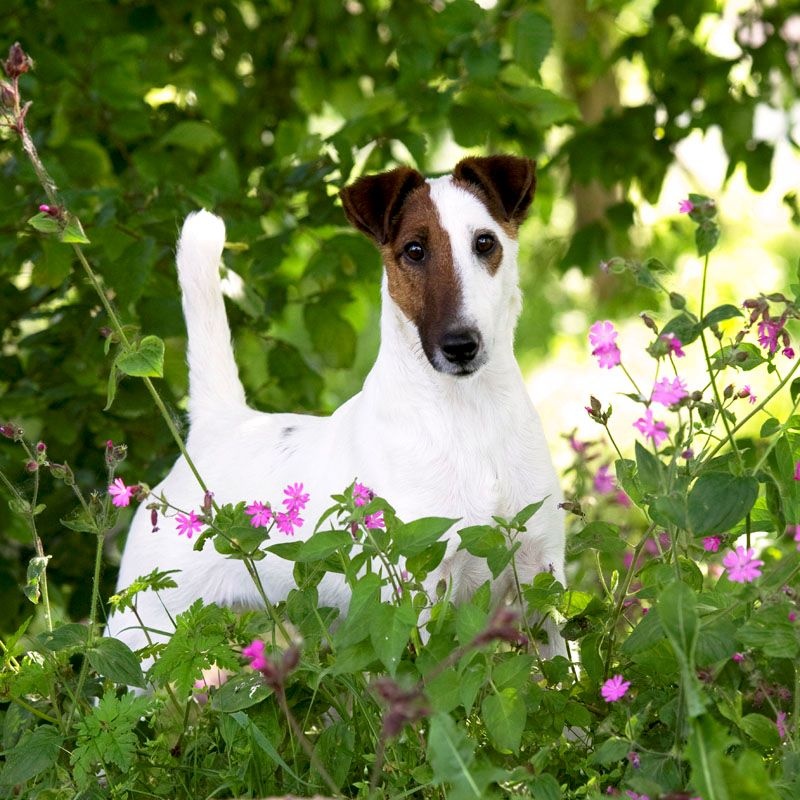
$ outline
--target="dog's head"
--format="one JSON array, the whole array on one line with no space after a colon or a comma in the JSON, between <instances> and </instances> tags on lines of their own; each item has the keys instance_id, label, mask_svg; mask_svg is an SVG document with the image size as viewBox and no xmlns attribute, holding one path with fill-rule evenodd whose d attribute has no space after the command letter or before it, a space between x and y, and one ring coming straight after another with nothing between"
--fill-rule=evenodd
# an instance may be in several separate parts
<instances>
[{"instance_id":1,"label":"dog's head","mask_svg":"<svg viewBox=\"0 0 800 800\"><path fill-rule=\"evenodd\" d=\"M518 227L526 215L535 191L535 162L512 156L469 157L459 162L452 175L427 181L417 171L403 167L378 175L363 177L341 192L345 213L353 225L377 242L385 264L389 296L417 332L424 352L434 370L460 377L474 373L490 360L496 347L508 346L521 304L516 264Z\"/></svg>"}]
</instances>

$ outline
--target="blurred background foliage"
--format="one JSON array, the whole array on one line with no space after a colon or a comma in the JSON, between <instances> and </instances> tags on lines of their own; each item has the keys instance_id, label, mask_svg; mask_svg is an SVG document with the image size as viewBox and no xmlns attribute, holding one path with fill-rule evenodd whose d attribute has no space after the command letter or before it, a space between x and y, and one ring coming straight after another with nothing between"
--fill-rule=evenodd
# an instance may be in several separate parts
<instances>
[{"instance_id":1,"label":"blurred background foliage","mask_svg":"<svg viewBox=\"0 0 800 800\"><path fill-rule=\"evenodd\" d=\"M563 300L559 278L570 268L594 276L598 262L612 254L635 256L640 207L657 202L681 141L718 125L730 176L742 168L753 191L770 187L775 141L790 138L790 124L772 142L758 137L753 120L765 107L786 120L796 106L800 50L800 2L724 3L707 0L497 0L319 0L221 1L193 0L21 0L0 4L0 42L4 49L18 39L37 65L20 83L30 101L29 128L70 209L80 217L92 243L86 250L126 322L167 340L166 372L159 389L180 421L185 393L184 330L173 266L174 244L183 215L202 205L224 216L228 226L227 267L244 280L228 305L242 374L252 405L264 409L328 412L357 390L376 353L380 271L378 254L366 240L346 227L336 192L356 175L405 163L428 173L449 170L464 152L509 152L530 155L539 162L539 186L532 219L523 231L522 280L528 298L517 345L526 365L547 349ZM22 424L29 438L46 440L52 460L70 462L82 486L104 488L103 450L107 439L129 444L123 477L155 484L175 459L176 449L139 380L126 379L105 413L108 361L103 352L106 319L97 298L74 267L72 250L25 226L44 197L13 135L0 130L0 322L0 418ZM57 599L73 618L85 615L92 540L59 525L73 498L44 481L40 524ZM28 533L2 503L0 518L0 632L14 628L26 611L20 588L31 549ZM602 314L637 308L636 291L617 292L613 277L598 276L593 299ZM27 479L17 447L0 446L0 468L23 485ZM711 32L725 21L736 45L727 56L710 47ZM797 197L784 197L797 223ZM109 590L115 578L113 566L105 571ZM622 88L634 80L634 100Z\"/></svg>"}]
</instances>

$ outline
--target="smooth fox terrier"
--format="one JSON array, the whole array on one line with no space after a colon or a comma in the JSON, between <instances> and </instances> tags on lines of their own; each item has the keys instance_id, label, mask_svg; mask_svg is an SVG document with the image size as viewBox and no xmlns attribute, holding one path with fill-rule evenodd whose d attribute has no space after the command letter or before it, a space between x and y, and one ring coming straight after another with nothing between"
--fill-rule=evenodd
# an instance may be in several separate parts
<instances>
[{"instance_id":1,"label":"smooth fox terrier","mask_svg":"<svg viewBox=\"0 0 800 800\"><path fill-rule=\"evenodd\" d=\"M405 167L360 179L340 193L349 222L376 242L384 259L380 351L361 391L329 417L259 412L248 407L235 363L218 270L226 234L222 220L203 210L185 220L177 250L177 265L188 335L190 454L219 504L278 498L288 482L303 482L311 499L304 516L313 523L337 494L356 479L390 501L403 521L434 515L461 519L460 527L491 523L493 515L510 518L528 504L547 498L530 522L515 560L523 584L547 569L564 584L564 530L560 490L539 418L529 398L513 349L513 336L521 305L517 260L517 231L534 197L536 163L512 155L462 159L451 175L430 180ZM196 601L257 608L261 601L241 562L224 558L210 545L195 553L192 542L165 529L153 534L149 511L141 506L133 520L119 573L120 588L156 568L180 570L177 589L139 595L138 614L157 640L171 631L170 619ZM454 602L465 600L491 576L486 563L457 548L460 541L455 528L449 533L445 558L424 582L430 596L442 578L449 583ZM203 494L182 457L155 491L179 508L198 508ZM269 554L256 564L270 602L284 601L293 585L292 563ZM135 648L145 645L145 633L129 610L110 617L107 632ZM342 577L327 573L319 587L319 605L347 609L350 595ZM564 643L551 621L544 655L564 654ZM509 570L493 583L493 596L500 603L513 587ZM296 538L310 537L314 524L306 524Z\"/></svg>"}]
</instances>

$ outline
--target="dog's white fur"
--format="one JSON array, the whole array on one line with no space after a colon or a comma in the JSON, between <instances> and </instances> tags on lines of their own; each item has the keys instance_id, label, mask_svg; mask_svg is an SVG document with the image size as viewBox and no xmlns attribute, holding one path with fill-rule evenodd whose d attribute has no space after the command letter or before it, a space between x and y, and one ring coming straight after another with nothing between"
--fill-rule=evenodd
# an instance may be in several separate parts
<instances>
[{"instance_id":1,"label":"dog's white fur","mask_svg":"<svg viewBox=\"0 0 800 800\"><path fill-rule=\"evenodd\" d=\"M279 503L285 485L301 481L311 497L298 538L307 538L331 497L357 479L390 501L403 521L434 515L462 520L449 534L446 557L425 582L430 594L442 577L450 582L455 602L462 601L491 576L485 564L459 548L458 527L490 523L494 514L508 519L529 503L548 498L530 522L516 559L522 582L531 581L538 572L550 569L563 584L564 541L560 491L539 418L531 403L513 353L513 334L521 303L517 269L517 244L476 197L448 176L427 182L441 225L448 234L462 294L461 317L481 332L487 362L471 376L458 377L436 371L424 356L417 331L389 294L385 275L382 284L381 349L361 391L329 417L260 413L247 407L234 358L220 285L219 266L225 237L224 222L204 210L186 219L178 246L177 262L187 328L190 377L188 450L218 503L259 500ZM133 520L119 574L120 588L155 568L180 570L177 589L139 595L138 612L157 640L172 629L169 619L201 596L205 602L254 607L261 602L241 562L221 557L210 545L195 553L192 542L175 532L173 519L161 519L158 533L151 532L150 511L140 507ZM182 457L155 491L178 507L199 509L204 495ZM270 554L256 564L270 601L282 601L293 586L292 563ZM496 274L491 276L472 249L477 230L491 231L503 247L503 260ZM146 643L144 634L131 611L111 616L107 632L136 648ZM340 576L327 575L319 588L321 605L348 609L348 590ZM509 570L492 587L498 602L512 587ZM549 654L565 652L562 640L551 624Z\"/></svg>"}]
</instances>

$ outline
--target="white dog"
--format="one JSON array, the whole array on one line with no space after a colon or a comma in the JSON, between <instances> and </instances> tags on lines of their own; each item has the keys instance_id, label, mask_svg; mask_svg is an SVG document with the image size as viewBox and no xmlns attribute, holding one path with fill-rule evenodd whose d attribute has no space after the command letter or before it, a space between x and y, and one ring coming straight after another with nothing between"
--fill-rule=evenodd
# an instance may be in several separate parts
<instances>
[{"instance_id":1,"label":"white dog","mask_svg":"<svg viewBox=\"0 0 800 800\"><path fill-rule=\"evenodd\" d=\"M257 412L248 407L235 364L220 284L219 265L225 238L224 223L205 210L187 217L178 243L177 262L188 334L190 454L218 503L280 501L285 485L301 481L311 498L296 538L307 538L331 498L357 479L393 504L399 517L407 522L426 515L460 518L460 527L491 523L493 515L510 518L528 504L547 498L531 521L515 560L523 584L547 569L564 584L564 537L560 490L537 413L531 403L513 352L514 331L520 308L516 232L532 200L535 187L535 162L510 156L462 159L451 175L428 181L408 167L359 179L341 194L347 218L380 246L384 265L380 351L361 391L328 417ZM139 595L138 612L147 628L169 633L169 619L196 600L248 607L260 606L259 597L241 561L224 559L210 544L199 552L164 519L153 534L149 511L140 507L133 521L119 572L120 588L155 568L180 570L177 589ZM485 563L459 549L458 526L450 531L445 558L425 582L430 594L442 578L449 582L455 602L463 601L491 576ZM177 507L199 509L204 495L182 457L155 491ZM256 564L270 602L282 601L293 586L292 563L270 554ZM144 632L130 611L111 616L107 632L136 648L145 644ZM319 604L347 610L348 590L341 576L328 574L319 587ZM509 570L494 583L493 594L498 602L512 589ZM564 653L564 644L551 623L546 654Z\"/></svg>"}]
</instances>

